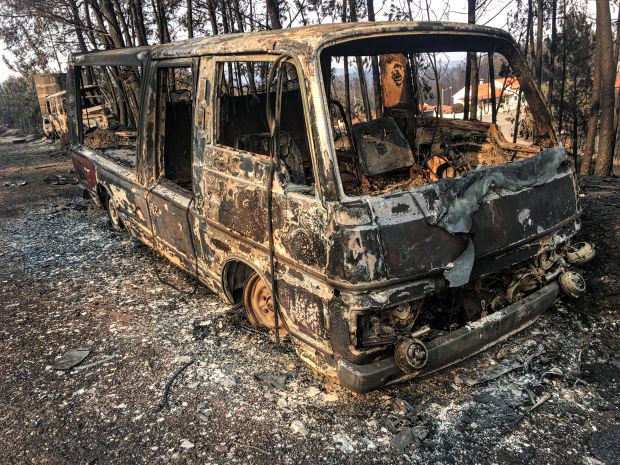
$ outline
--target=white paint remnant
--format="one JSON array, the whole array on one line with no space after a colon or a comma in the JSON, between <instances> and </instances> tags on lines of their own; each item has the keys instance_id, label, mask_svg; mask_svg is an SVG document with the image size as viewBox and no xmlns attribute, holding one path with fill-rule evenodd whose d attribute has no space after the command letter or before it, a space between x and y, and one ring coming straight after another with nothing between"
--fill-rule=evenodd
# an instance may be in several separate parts
<instances>
[{"instance_id":1,"label":"white paint remnant","mask_svg":"<svg viewBox=\"0 0 620 465\"><path fill-rule=\"evenodd\" d=\"M532 222L530 218L530 210L529 208L525 208L519 212L518 216L518 220L521 225L525 226L526 223L531 224Z\"/></svg>"}]
</instances>

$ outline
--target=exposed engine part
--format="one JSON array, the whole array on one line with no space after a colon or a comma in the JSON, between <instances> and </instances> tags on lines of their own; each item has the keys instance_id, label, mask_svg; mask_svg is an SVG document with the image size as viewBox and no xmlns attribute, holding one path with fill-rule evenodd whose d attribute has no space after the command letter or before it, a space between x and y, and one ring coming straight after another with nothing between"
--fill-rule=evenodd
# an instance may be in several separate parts
<instances>
[{"instance_id":1,"label":"exposed engine part","mask_svg":"<svg viewBox=\"0 0 620 465\"><path fill-rule=\"evenodd\" d=\"M589 261L595 256L596 252L593 244L586 242L579 242L569 246L566 250L566 258L570 264L581 264L585 263Z\"/></svg>"},{"instance_id":2,"label":"exposed engine part","mask_svg":"<svg viewBox=\"0 0 620 465\"><path fill-rule=\"evenodd\" d=\"M408 334L415 323L420 313L423 303L423 299L404 303L391 308L358 314L356 323L357 329L357 347L370 347L380 345L395 343L401 335Z\"/></svg>"},{"instance_id":3,"label":"exposed engine part","mask_svg":"<svg viewBox=\"0 0 620 465\"><path fill-rule=\"evenodd\" d=\"M542 277L540 272L533 267L516 271L513 280L506 292L507 299L511 302L521 299L528 293L538 288L542 282Z\"/></svg>"},{"instance_id":4,"label":"exposed engine part","mask_svg":"<svg viewBox=\"0 0 620 465\"><path fill-rule=\"evenodd\" d=\"M585 293L586 289L586 284L584 279L582 275L574 271L567 271L562 273L559 277L559 282L562 289L565 293L571 297L576 299L580 297Z\"/></svg>"},{"instance_id":5,"label":"exposed engine part","mask_svg":"<svg viewBox=\"0 0 620 465\"><path fill-rule=\"evenodd\" d=\"M421 370L426 364L428 360L428 350L423 341L417 338L408 338L399 342L396 346L394 352L394 358L398 366L405 372L413 372Z\"/></svg>"}]
</instances>

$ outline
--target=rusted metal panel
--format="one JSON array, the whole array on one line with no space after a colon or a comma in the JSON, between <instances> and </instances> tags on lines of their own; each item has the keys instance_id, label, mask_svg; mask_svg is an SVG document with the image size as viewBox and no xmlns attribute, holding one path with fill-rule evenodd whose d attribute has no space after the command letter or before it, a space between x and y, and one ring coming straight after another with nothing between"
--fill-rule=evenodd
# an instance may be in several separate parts
<instances>
[{"instance_id":1,"label":"rusted metal panel","mask_svg":"<svg viewBox=\"0 0 620 465\"><path fill-rule=\"evenodd\" d=\"M66 86L66 74L62 73L47 73L45 74L38 74L34 75L35 88L40 109L42 115L46 115L47 113L45 102L46 97L52 94L65 90Z\"/></svg>"},{"instance_id":2,"label":"rusted metal panel","mask_svg":"<svg viewBox=\"0 0 620 465\"><path fill-rule=\"evenodd\" d=\"M407 84L411 79L406 56L402 54L386 54L381 56L379 63L380 67L384 112L389 115L391 110L410 110L413 104L413 97L411 94L411 86Z\"/></svg>"}]
</instances>

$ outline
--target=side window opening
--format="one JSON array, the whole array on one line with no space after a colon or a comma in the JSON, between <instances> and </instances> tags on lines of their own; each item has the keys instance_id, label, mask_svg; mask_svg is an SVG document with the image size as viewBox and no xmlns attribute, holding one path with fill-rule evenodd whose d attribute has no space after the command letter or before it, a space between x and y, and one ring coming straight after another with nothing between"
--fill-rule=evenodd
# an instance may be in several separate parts
<instances>
[{"instance_id":1,"label":"side window opening","mask_svg":"<svg viewBox=\"0 0 620 465\"><path fill-rule=\"evenodd\" d=\"M165 179L186 190L192 190L192 138L193 116L193 77L192 66L164 67L158 68L157 80L158 84L157 101L158 116L157 121L158 149L163 165L161 169Z\"/></svg>"},{"instance_id":2,"label":"side window opening","mask_svg":"<svg viewBox=\"0 0 620 465\"><path fill-rule=\"evenodd\" d=\"M78 117L78 124L81 124L83 137L82 143L89 148L95 149L119 163L132 169L136 167L137 144L137 125L139 120L142 72L138 66L111 66L93 65L79 68L79 78L76 83L76 97L80 99L81 113Z\"/></svg>"},{"instance_id":3,"label":"side window opening","mask_svg":"<svg viewBox=\"0 0 620 465\"><path fill-rule=\"evenodd\" d=\"M218 95L217 144L251 153L257 156L269 157L270 133L266 116L267 98L271 99L272 108L275 108L276 90L275 82L271 89L266 88L269 71L273 63L268 61L234 61L219 63L217 70ZM279 160L283 162L286 174L292 184L311 186L315 183L307 134L307 129L299 80L295 67L292 63L284 62L282 66L282 94L280 120Z\"/></svg>"}]
</instances>

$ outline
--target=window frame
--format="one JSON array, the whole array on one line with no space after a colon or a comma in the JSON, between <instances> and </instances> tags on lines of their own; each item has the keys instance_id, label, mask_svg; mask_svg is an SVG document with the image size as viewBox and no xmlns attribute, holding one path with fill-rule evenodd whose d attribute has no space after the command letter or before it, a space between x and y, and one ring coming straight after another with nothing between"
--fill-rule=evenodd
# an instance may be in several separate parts
<instances>
[{"instance_id":1,"label":"window frame","mask_svg":"<svg viewBox=\"0 0 620 465\"><path fill-rule=\"evenodd\" d=\"M191 128L190 147L191 165L193 169L195 156L193 148L193 142L196 134L195 127L195 114L197 93L197 86L198 78L197 74L199 70L195 58L186 58L164 59L151 61L151 70L154 82L155 128L153 154L149 157L154 163L154 173L157 180L155 184L163 181L185 192L189 190L178 185L172 181L166 178L164 150L162 146L159 134L160 90L159 82L160 70L166 68L190 68L192 75L192 86L191 113L192 121Z\"/></svg>"},{"instance_id":2,"label":"window frame","mask_svg":"<svg viewBox=\"0 0 620 465\"><path fill-rule=\"evenodd\" d=\"M256 54L247 54L249 53L213 56L211 75L212 90L208 104L212 109L212 123L210 127L210 134L211 146L220 150L231 151L237 153L244 151L218 143L220 119L220 107L219 102L220 96L218 79L220 66L224 66L227 62L266 62L273 63L281 54L264 52ZM318 170L316 142L313 136L311 120L308 105L309 96L306 76L298 58L286 53L287 57L282 60L294 66L299 82L299 90L301 94L302 108L306 130L307 141L311 159L314 182L314 197L322 201L323 197L320 186L320 178ZM259 159L269 159L270 155L263 155L248 151Z\"/></svg>"}]
</instances>

